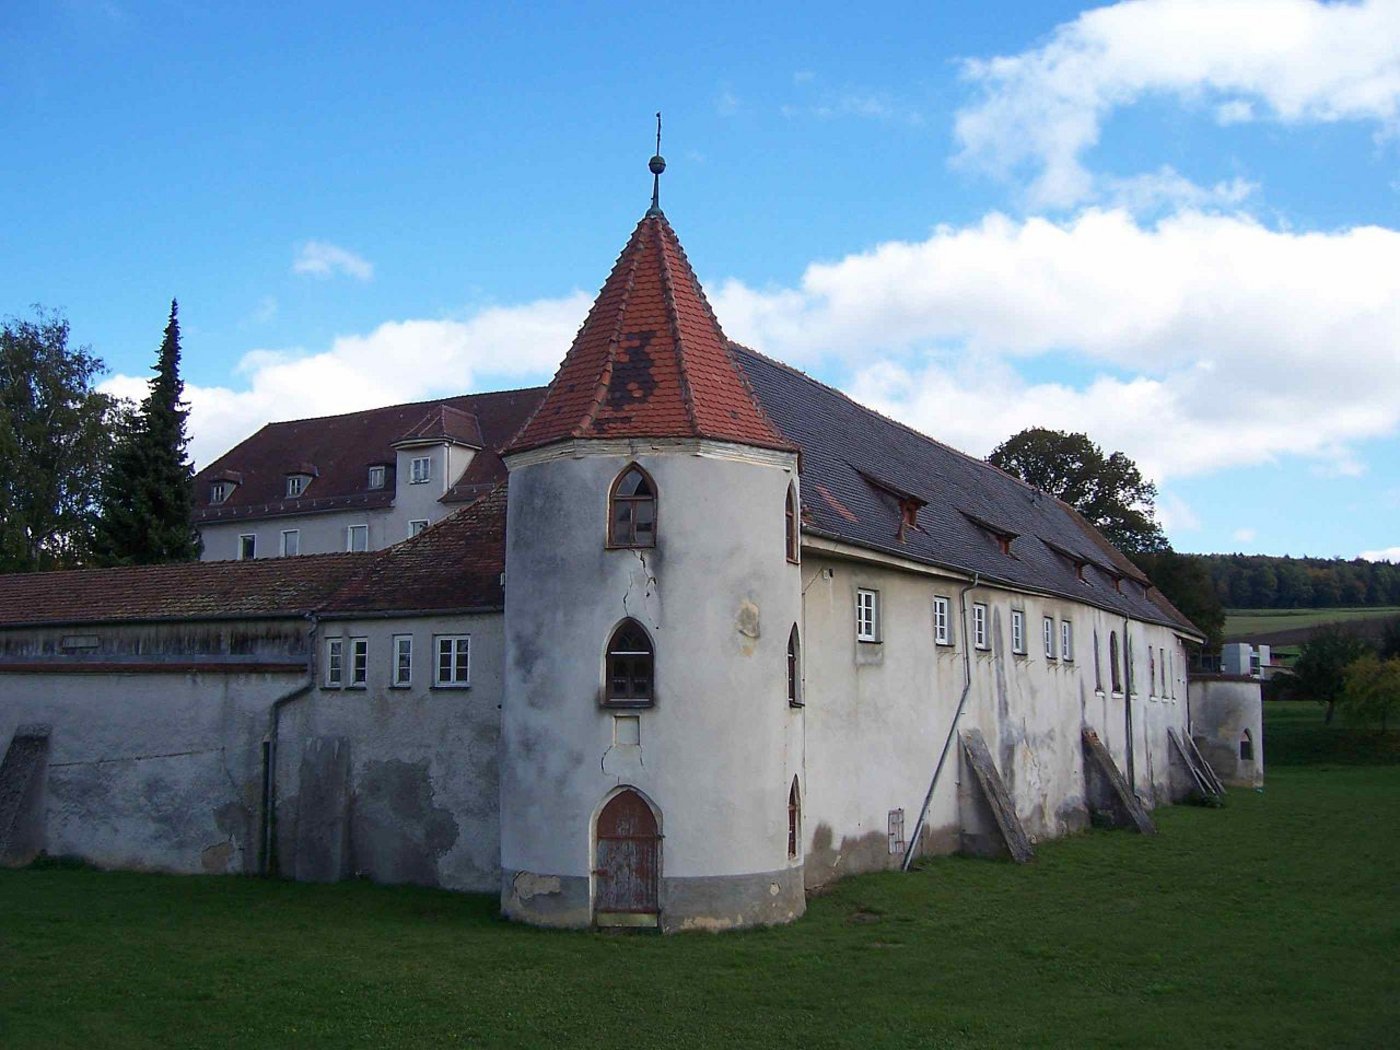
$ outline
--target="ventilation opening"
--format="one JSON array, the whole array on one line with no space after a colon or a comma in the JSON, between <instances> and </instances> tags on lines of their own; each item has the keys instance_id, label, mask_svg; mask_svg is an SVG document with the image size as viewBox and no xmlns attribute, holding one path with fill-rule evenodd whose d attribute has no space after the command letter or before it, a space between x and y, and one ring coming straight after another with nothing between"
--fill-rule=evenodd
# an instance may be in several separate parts
<instances>
[{"instance_id":1,"label":"ventilation opening","mask_svg":"<svg viewBox=\"0 0 1400 1050\"><path fill-rule=\"evenodd\" d=\"M1254 761L1254 750L1252 738L1250 733L1247 729L1243 731L1239 744L1239 756L1241 761Z\"/></svg>"}]
</instances>

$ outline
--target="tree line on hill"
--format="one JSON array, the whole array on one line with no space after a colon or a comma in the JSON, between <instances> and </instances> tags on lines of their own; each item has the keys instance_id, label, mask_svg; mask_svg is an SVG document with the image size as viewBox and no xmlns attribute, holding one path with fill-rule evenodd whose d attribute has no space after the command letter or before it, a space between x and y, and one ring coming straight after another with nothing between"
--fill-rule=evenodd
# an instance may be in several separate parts
<instances>
[{"instance_id":1,"label":"tree line on hill","mask_svg":"<svg viewBox=\"0 0 1400 1050\"><path fill-rule=\"evenodd\" d=\"M8 317L0 325L0 572L38 571L92 566L149 564L195 560L200 554L200 539L192 524L193 468L187 454L187 415L179 369L181 348L177 303L173 301L147 395L139 404L114 398L95 387L106 367L88 346L71 346L68 320L36 307L33 319Z\"/></svg>"},{"instance_id":2,"label":"tree line on hill","mask_svg":"<svg viewBox=\"0 0 1400 1050\"><path fill-rule=\"evenodd\" d=\"M1400 566L1390 562L1372 562L1361 559L1321 558L1234 554L1208 554L1196 556L1203 561L1217 595L1226 608L1289 609L1367 606L1400 606Z\"/></svg>"}]
</instances>

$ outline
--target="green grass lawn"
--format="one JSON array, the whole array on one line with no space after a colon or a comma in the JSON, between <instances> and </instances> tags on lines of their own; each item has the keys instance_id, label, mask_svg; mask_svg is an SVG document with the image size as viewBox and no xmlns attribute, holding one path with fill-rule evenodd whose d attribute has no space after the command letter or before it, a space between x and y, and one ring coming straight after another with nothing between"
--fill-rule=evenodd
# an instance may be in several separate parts
<instances>
[{"instance_id":1,"label":"green grass lawn","mask_svg":"<svg viewBox=\"0 0 1400 1050\"><path fill-rule=\"evenodd\" d=\"M1226 638L1314 627L1322 624L1363 619L1384 618L1400 615L1400 607L1378 607L1373 606L1312 609L1228 609L1223 633Z\"/></svg>"},{"instance_id":2,"label":"green grass lawn","mask_svg":"<svg viewBox=\"0 0 1400 1050\"><path fill-rule=\"evenodd\" d=\"M1234 791L1223 809L1180 807L1157 810L1158 837L1098 831L1042 845L1030 866L946 857L916 872L852 878L812 902L807 917L790 927L723 935L614 935L538 931L501 922L491 898L365 884L314 886L236 878L168 877L54 868L0 872L0 1046L433 1046L447 1044L556 1047L1093 1046L1395 1046L1400 1020L1396 959L1400 952L1400 765L1326 762L1305 746L1309 732L1323 733L1320 707L1281 704L1269 710L1266 791Z\"/></svg>"}]
</instances>

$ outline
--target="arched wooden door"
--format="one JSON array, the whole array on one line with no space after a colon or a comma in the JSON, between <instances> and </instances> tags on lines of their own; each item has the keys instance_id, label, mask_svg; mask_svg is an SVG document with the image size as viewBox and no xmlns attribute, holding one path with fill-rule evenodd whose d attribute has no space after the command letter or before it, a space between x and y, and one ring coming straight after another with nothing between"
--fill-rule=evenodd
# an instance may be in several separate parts
<instances>
[{"instance_id":1,"label":"arched wooden door","mask_svg":"<svg viewBox=\"0 0 1400 1050\"><path fill-rule=\"evenodd\" d=\"M595 920L604 925L625 920L627 916L641 917L659 914L660 836L655 816L647 802L635 791L627 788L610 799L599 814L596 824Z\"/></svg>"}]
</instances>

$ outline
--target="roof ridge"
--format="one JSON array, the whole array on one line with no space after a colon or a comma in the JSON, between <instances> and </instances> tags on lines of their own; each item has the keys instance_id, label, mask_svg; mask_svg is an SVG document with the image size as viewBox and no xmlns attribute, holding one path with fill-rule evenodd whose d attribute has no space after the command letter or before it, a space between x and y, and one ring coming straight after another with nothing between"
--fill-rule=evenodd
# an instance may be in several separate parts
<instances>
[{"instance_id":1,"label":"roof ridge","mask_svg":"<svg viewBox=\"0 0 1400 1050\"><path fill-rule=\"evenodd\" d=\"M662 298L666 308L667 317L676 351L676 360L682 407L685 411L691 427L696 434L704 434L704 429L701 425L695 410L694 395L686 363L686 349L675 299L675 279L666 256L664 239L666 231L671 230L665 216L659 216L659 220L654 226L655 251L657 252L662 283ZM721 329L718 334L723 342L724 337Z\"/></svg>"},{"instance_id":2,"label":"roof ridge","mask_svg":"<svg viewBox=\"0 0 1400 1050\"><path fill-rule=\"evenodd\" d=\"M430 411L435 406L456 408L443 403L454 400L520 394L547 389L547 384L534 386L459 393L407 402L401 402L324 415L265 422L260 429L288 426L300 423L321 422L329 420L345 419L370 413L413 408L422 406ZM474 414L473 410L456 409Z\"/></svg>"}]
</instances>

